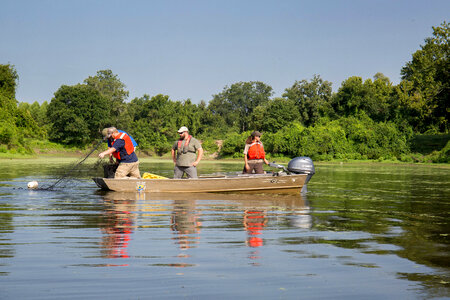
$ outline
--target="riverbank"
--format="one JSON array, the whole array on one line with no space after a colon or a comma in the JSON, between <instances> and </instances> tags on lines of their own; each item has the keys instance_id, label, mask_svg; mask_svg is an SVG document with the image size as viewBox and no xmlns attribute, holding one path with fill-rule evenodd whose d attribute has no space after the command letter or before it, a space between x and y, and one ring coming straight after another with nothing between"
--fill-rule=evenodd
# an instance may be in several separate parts
<instances>
[{"instance_id":1,"label":"riverbank","mask_svg":"<svg viewBox=\"0 0 450 300\"><path fill-rule=\"evenodd\" d=\"M65 163L70 164L83 159L89 151L76 150L63 152L59 151L53 151L46 153L42 153L30 155L17 154L0 153L0 161L16 161L17 163L38 164L42 164L44 161L48 164L58 164ZM373 164L396 165L421 165L441 167L450 169L450 163L413 162L404 162L397 160L347 160L333 159L335 160L323 161L314 161L314 165L330 165L355 164L368 165ZM162 156L153 156L143 153L138 152L138 156L141 163L152 163L171 162L170 153ZM217 158L210 155L203 158L201 164L213 164L219 162L222 164L240 164L244 161L239 158ZM268 159L269 161L288 165L286 164L292 159L287 157L273 157ZM86 161L86 163L95 163L98 159L94 152Z\"/></svg>"},{"instance_id":2,"label":"riverbank","mask_svg":"<svg viewBox=\"0 0 450 300\"><path fill-rule=\"evenodd\" d=\"M356 155L359 153L333 153L313 155L309 155L315 162L346 163L358 163L365 162L370 163L377 162L398 164L399 163L450 164L450 134L439 134L437 135L418 135L411 141L410 152L394 155L382 156L375 159L367 159L367 155ZM35 159L39 157L64 157L83 158L91 151L96 143L88 145L83 149L63 145L45 140L31 139L26 139L27 148L9 148L4 145L0 145L0 159ZM238 153L229 154L227 157L220 156L222 143L216 140L213 147L205 140L204 145L205 151L203 161L242 161L242 154ZM164 159L172 160L170 151L162 155L159 155L152 151L146 149L141 151L138 146L137 154L139 159L150 158L159 160ZM269 153L267 155L268 160L286 163L293 157L274 156ZM98 146L100 146L98 150L106 150L106 143Z\"/></svg>"}]
</instances>

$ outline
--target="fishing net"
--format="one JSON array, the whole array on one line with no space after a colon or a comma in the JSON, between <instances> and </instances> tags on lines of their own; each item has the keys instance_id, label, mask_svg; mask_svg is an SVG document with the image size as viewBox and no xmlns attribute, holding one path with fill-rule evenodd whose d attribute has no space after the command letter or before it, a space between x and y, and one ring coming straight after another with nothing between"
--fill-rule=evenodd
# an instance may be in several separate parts
<instances>
[{"instance_id":1,"label":"fishing net","mask_svg":"<svg viewBox=\"0 0 450 300\"><path fill-rule=\"evenodd\" d=\"M79 181L78 177L82 171L80 166L88 159L91 154L97 150L104 140L104 139L98 141L88 153L85 157L81 158L64 169L63 173L55 182L44 186L37 189L44 190L52 190L58 187L62 188L66 187L70 183L71 187L74 185L74 181ZM104 164L102 160L98 159L93 165L90 169L97 169Z\"/></svg>"}]
</instances>

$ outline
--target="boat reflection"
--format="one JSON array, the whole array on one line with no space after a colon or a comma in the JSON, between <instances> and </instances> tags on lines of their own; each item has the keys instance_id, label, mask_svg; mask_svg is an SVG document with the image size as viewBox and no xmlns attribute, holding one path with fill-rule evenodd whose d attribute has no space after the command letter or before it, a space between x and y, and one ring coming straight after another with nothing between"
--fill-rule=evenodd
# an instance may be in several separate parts
<instances>
[{"instance_id":1,"label":"boat reflection","mask_svg":"<svg viewBox=\"0 0 450 300\"><path fill-rule=\"evenodd\" d=\"M106 257L121 258L129 257L127 250L128 243L135 227L146 227L141 222L145 223L147 218L151 218L157 215L160 219L162 210L168 212L170 216L166 224L172 232L175 243L181 250L198 247L201 235L202 222L208 222L208 217L202 220L202 210L215 209L222 206L242 214L242 230L246 232L245 245L253 249L249 257L253 259L258 258L257 248L264 246L264 231L271 219L270 212L274 210L281 211L288 221L284 226L306 229L310 229L312 225L312 220L305 196L298 193L290 194L241 194L189 193L147 193L125 192L106 192L103 197L105 205L106 223L102 229L105 234L102 243L105 249ZM224 228L234 228L238 225L231 224ZM136 222L136 214L140 214L139 222Z\"/></svg>"}]
</instances>

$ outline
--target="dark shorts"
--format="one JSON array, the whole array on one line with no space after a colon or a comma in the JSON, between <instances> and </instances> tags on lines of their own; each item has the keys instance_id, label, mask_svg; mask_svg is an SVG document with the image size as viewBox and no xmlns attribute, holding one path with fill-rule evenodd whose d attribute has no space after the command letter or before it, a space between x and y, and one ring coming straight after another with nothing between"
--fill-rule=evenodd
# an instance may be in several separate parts
<instances>
[{"instance_id":1,"label":"dark shorts","mask_svg":"<svg viewBox=\"0 0 450 300\"><path fill-rule=\"evenodd\" d=\"M264 174L263 166L263 162L257 161L259 162L255 162L250 160L248 161L249 169L247 170L245 170L245 166L244 165L244 169L243 173L252 174L252 173L259 174Z\"/></svg>"}]
</instances>

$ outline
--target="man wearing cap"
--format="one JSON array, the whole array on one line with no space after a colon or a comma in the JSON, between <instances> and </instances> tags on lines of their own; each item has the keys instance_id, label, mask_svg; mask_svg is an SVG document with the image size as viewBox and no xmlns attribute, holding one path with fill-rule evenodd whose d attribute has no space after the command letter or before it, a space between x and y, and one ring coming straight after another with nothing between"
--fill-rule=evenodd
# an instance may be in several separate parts
<instances>
[{"instance_id":1,"label":"man wearing cap","mask_svg":"<svg viewBox=\"0 0 450 300\"><path fill-rule=\"evenodd\" d=\"M261 134L259 131L253 131L249 137L247 138L246 143L244 150L244 173L251 174L253 173L253 171L257 174L264 174L263 163L269 164L265 157L265 153L263 145L260 140Z\"/></svg>"},{"instance_id":2,"label":"man wearing cap","mask_svg":"<svg viewBox=\"0 0 450 300\"><path fill-rule=\"evenodd\" d=\"M115 127L107 127L109 128L104 128L102 131L102 133L105 139L107 140L108 148L111 148L114 141L114 138L112 137L112 133L117 130L119 133L123 133L127 134L130 138L134 147L135 151L138 145L136 141L133 138L133 137L126 132L122 130L120 130ZM114 162L112 153L110 156L110 163L112 163Z\"/></svg>"},{"instance_id":3,"label":"man wearing cap","mask_svg":"<svg viewBox=\"0 0 450 300\"><path fill-rule=\"evenodd\" d=\"M109 149L98 154L100 158L104 158L107 155L112 155L116 158L119 165L116 170L114 178L123 178L127 177L136 178L141 178L139 168L139 164L137 156L135 152L135 148L131 139L127 133L120 132L116 129L114 129L110 136L113 140Z\"/></svg>"},{"instance_id":4,"label":"man wearing cap","mask_svg":"<svg viewBox=\"0 0 450 300\"><path fill-rule=\"evenodd\" d=\"M203 154L203 150L201 145L199 141L190 135L189 136L188 127L182 126L178 131L179 136L179 140L175 141L172 148L171 152L173 161L175 165L174 170L174 179L178 179L182 178L185 172L188 178L198 178L197 173L196 167L202 158Z\"/></svg>"}]
</instances>

